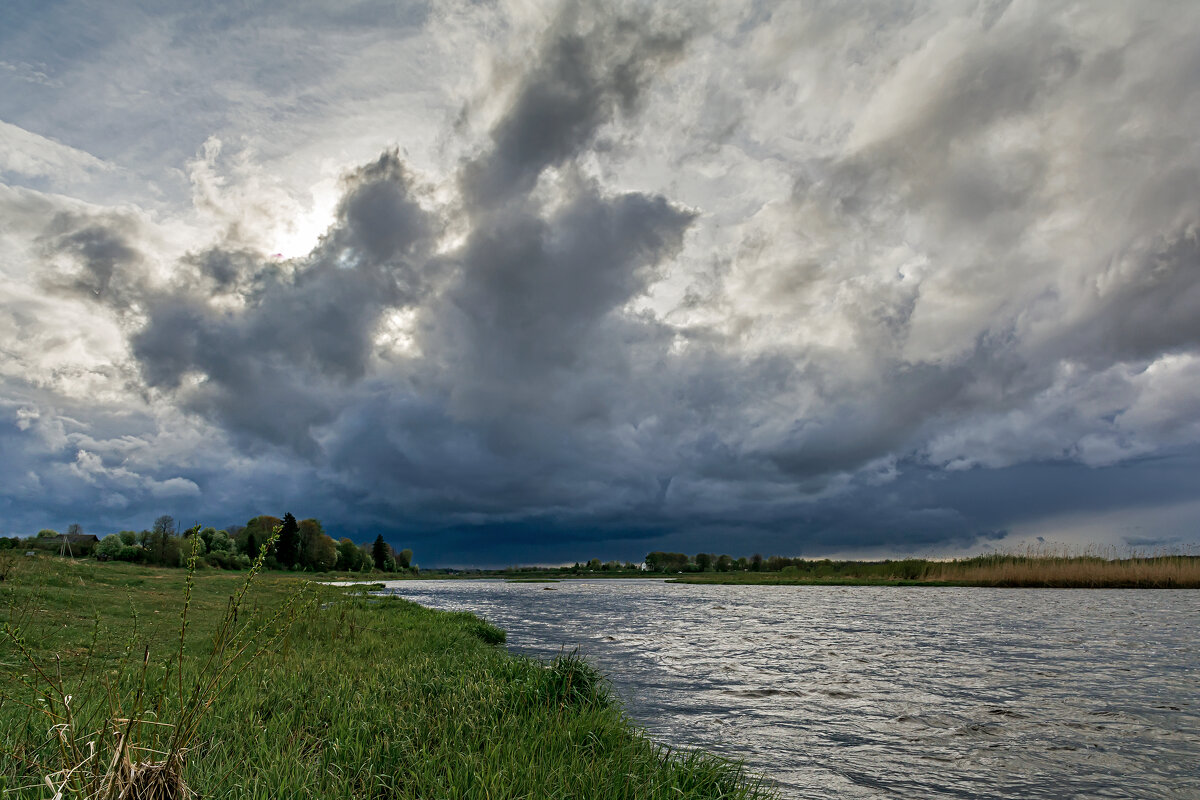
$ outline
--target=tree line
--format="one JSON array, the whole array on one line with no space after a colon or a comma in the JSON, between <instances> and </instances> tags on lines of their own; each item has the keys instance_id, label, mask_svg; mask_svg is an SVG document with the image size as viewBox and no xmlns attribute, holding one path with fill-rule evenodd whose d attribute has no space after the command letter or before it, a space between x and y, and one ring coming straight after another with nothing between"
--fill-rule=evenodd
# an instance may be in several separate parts
<instances>
[{"instance_id":1,"label":"tree line","mask_svg":"<svg viewBox=\"0 0 1200 800\"><path fill-rule=\"evenodd\" d=\"M611 561L603 562L598 558L593 558L586 562L577 562L567 570L577 574L592 572L627 571L644 571L664 573L693 572L763 571L781 571L790 567L802 567L806 565L832 562L814 562L803 559L778 556L765 557L760 554L735 558L727 554L698 553L693 556L684 553L655 551L647 554L642 565L629 562ZM518 571L516 567L510 571Z\"/></svg>"},{"instance_id":2,"label":"tree line","mask_svg":"<svg viewBox=\"0 0 1200 800\"><path fill-rule=\"evenodd\" d=\"M682 553L655 551L646 555L645 562L646 571L664 573L713 572L778 572L788 575L808 576L816 578L844 576L852 573L860 577L870 577L874 575L912 579L920 576L929 563L923 559L884 560L876 562L868 562L849 560L813 559L777 556L764 557L760 554L735 559L725 554L699 553L692 557Z\"/></svg>"},{"instance_id":3,"label":"tree line","mask_svg":"<svg viewBox=\"0 0 1200 800\"><path fill-rule=\"evenodd\" d=\"M311 518L298 520L289 512L282 518L262 514L249 520L245 526L234 525L224 529L209 527L180 530L172 516L164 514L155 520L150 529L139 531L126 530L100 537L85 536L81 525L72 524L65 535L46 528L31 537L0 537L0 549L20 549L51 552L66 552L72 555L172 567L183 566L195 551L198 566L238 570L250 567L277 527L279 535L274 548L263 557L266 569L299 571L418 572L410 549L395 550L380 533L372 544L357 544L348 538L334 539L326 534L319 519Z\"/></svg>"},{"instance_id":4,"label":"tree line","mask_svg":"<svg viewBox=\"0 0 1200 800\"><path fill-rule=\"evenodd\" d=\"M679 572L778 571L803 559L794 559L778 556L766 558L757 553L749 557L742 556L735 559L727 554L697 553L693 558L684 553L653 551L645 557L645 566L648 571L657 572Z\"/></svg>"}]
</instances>

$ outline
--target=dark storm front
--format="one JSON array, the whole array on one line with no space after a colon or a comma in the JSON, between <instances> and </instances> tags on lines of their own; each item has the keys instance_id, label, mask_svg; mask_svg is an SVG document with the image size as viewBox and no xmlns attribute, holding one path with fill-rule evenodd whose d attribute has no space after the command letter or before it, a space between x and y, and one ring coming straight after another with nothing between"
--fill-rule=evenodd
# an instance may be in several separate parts
<instances>
[{"instance_id":1,"label":"dark storm front","mask_svg":"<svg viewBox=\"0 0 1200 800\"><path fill-rule=\"evenodd\" d=\"M739 759L778 782L785 798L959 797L1062 797L1200 798L1200 703L1200 659L1194 633L1200 613L1200 592L854 587L683 586L649 581L583 581L552 584L449 581L389 584L389 590L433 608L470 610L509 632L509 648L545 658L577 648L609 676L631 715L659 740L677 746L702 747Z\"/></svg>"}]
</instances>

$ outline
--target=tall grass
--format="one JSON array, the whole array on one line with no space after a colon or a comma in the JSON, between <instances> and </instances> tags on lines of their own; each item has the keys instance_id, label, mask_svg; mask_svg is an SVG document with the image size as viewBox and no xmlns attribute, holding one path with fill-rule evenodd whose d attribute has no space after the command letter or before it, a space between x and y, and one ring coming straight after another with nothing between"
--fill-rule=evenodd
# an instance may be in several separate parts
<instances>
[{"instance_id":1,"label":"tall grass","mask_svg":"<svg viewBox=\"0 0 1200 800\"><path fill-rule=\"evenodd\" d=\"M302 606L285 636L272 621L297 587L292 577L259 575L253 592L240 597L232 575L212 572L185 578L177 572L115 564L82 564L37 558L0 586L6 617L23 644L10 637L0 647L4 692L0 700L0 778L7 787L4 798L89 797L88 789L61 768L88 758L89 740L113 753L119 745L81 737L77 755L57 755L53 727L69 708L75 730L99 731L115 716L112 697L120 697L121 714L140 707L142 737L125 748L143 747L129 762L162 763L177 751L180 785L200 796L215 798L759 798L772 794L737 765L703 753L673 751L644 737L624 715L601 676L582 659L566 655L550 663L512 656L499 646L504 633L469 614L439 613L396 598L378 599L329 587L313 587L313 603ZM242 630L263 632L258 656L230 661ZM38 699L53 694L55 717L48 716ZM214 656L214 643L223 643L225 656ZM55 686L73 698L64 704Z\"/></svg>"},{"instance_id":2,"label":"tall grass","mask_svg":"<svg viewBox=\"0 0 1200 800\"><path fill-rule=\"evenodd\" d=\"M948 561L917 559L874 561L805 561L789 566L778 572L709 573L681 576L675 582L739 584L841 584L961 585L968 586L1068 588L1200 588L1200 556L1183 552L1147 554L1093 546L1084 548L1039 543L1011 551Z\"/></svg>"},{"instance_id":3,"label":"tall grass","mask_svg":"<svg viewBox=\"0 0 1200 800\"><path fill-rule=\"evenodd\" d=\"M1090 547L1075 549L1063 545L1037 544L1014 552L990 554L962 560L931 564L926 576L930 580L960 582L983 586L1087 588L1200 588L1200 556L1179 554L1157 554L1121 553L1115 548Z\"/></svg>"},{"instance_id":4,"label":"tall grass","mask_svg":"<svg viewBox=\"0 0 1200 800\"><path fill-rule=\"evenodd\" d=\"M186 659L190 608L195 579L198 546L194 545L184 582L179 617L177 650L152 670L150 643L138 645L135 635L129 637L112 670L96 669L101 648L99 616L95 620L80 668L64 670L63 655L55 652L50 660L38 656L24 636L29 625L7 620L2 635L26 671L14 674L0 701L25 711L24 728L36 727L35 719L48 727L48 746L16 748L12 754L32 768L55 798L76 797L91 800L171 800L193 796L182 774L205 715L228 686L234 675L274 648L286 634L301 605L303 587L285 600L265 622L239 617L249 588L264 563L260 555L238 590L230 595L203 659ZM8 793L23 791L33 786L18 787Z\"/></svg>"}]
</instances>

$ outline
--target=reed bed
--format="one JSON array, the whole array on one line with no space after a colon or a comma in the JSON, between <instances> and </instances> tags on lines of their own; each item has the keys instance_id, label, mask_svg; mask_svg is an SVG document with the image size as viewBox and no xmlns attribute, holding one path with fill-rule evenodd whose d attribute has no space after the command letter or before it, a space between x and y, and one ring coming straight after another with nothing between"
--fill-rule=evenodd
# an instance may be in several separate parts
<instances>
[{"instance_id":1,"label":"reed bed","mask_svg":"<svg viewBox=\"0 0 1200 800\"><path fill-rule=\"evenodd\" d=\"M1083 551L1074 551L1068 548L1050 546L1030 548L1022 552L981 556L975 558L932 564L924 577L929 580L952 582L983 586L1014 587L1100 588L1200 588L1200 556L1180 554L1119 554L1113 549L1090 548Z\"/></svg>"},{"instance_id":2,"label":"reed bed","mask_svg":"<svg viewBox=\"0 0 1200 800\"><path fill-rule=\"evenodd\" d=\"M778 572L707 573L681 576L675 582L696 583L791 585L938 585L1049 588L1111 588L1200 589L1200 556L1184 552L1137 553L1099 547L1075 548L1063 545L1039 544L1013 551L947 561L912 559L877 561L845 561L813 560L791 565Z\"/></svg>"},{"instance_id":3,"label":"reed bed","mask_svg":"<svg viewBox=\"0 0 1200 800\"><path fill-rule=\"evenodd\" d=\"M236 576L210 571L186 579L176 571L33 558L0 586L1 613L16 638L5 636L0 648L0 793L4 798L181 797L230 798L766 798L773 793L739 765L704 753L673 751L646 738L625 716L600 675L582 659L568 654L548 663L510 655L501 646L503 632L469 614L436 612L399 599L368 597L362 589L310 587L311 602L295 602L296 579L263 573L232 615L230 596L241 590ZM214 645L229 628L260 633L263 646L250 658L213 657ZM189 703L194 685L210 685L215 663L232 665L198 706ZM58 732L68 707L74 747L64 757ZM279 616L283 606L298 610L290 624ZM113 794L102 780L107 776L123 788ZM100 775L99 784L80 779Z\"/></svg>"}]
</instances>

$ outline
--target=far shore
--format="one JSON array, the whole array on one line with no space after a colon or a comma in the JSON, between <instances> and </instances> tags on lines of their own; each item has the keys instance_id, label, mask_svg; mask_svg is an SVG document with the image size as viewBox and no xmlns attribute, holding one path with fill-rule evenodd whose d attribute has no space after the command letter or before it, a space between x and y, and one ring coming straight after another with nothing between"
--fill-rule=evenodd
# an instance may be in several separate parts
<instances>
[{"instance_id":1,"label":"far shore","mask_svg":"<svg viewBox=\"0 0 1200 800\"><path fill-rule=\"evenodd\" d=\"M800 561L777 571L730 570L726 571L660 571L634 570L586 571L546 568L521 568L502 570L445 571L431 570L386 581L460 580L502 580L512 583L543 583L578 580L651 579L683 584L802 586L981 587L1004 588L1057 588L1200 589L1200 556L1174 555L1111 559L1092 556L996 555L951 561L916 559L873 561ZM379 577L354 574L325 574L323 580L379 583Z\"/></svg>"}]
</instances>

